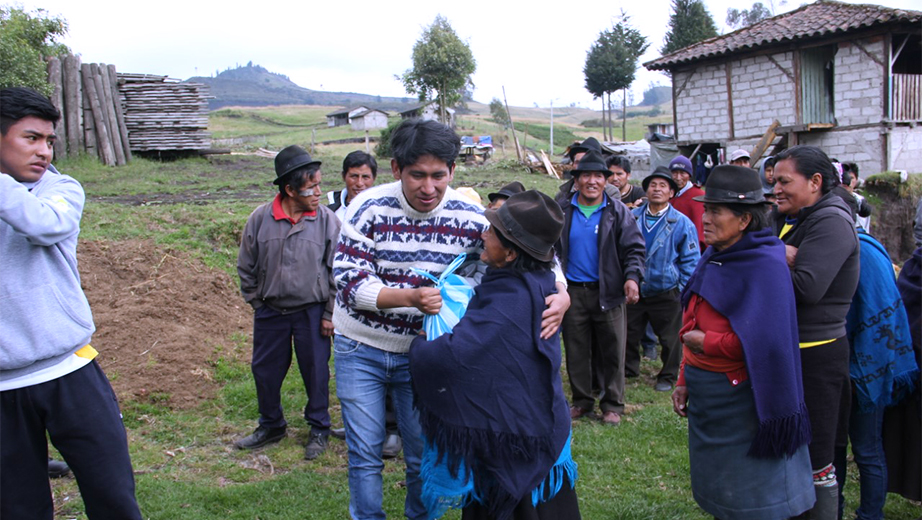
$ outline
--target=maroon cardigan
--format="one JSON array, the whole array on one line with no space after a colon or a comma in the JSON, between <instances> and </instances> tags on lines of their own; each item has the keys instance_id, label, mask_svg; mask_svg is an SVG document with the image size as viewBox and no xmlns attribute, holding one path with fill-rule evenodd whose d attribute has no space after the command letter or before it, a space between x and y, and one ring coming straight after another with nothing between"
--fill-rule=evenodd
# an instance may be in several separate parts
<instances>
[{"instance_id":1,"label":"maroon cardigan","mask_svg":"<svg viewBox=\"0 0 922 520\"><path fill-rule=\"evenodd\" d=\"M692 185L691 187L679 196L674 197L670 201L674 208L691 220L697 230L699 245L702 252L708 247L704 240L702 220L704 207L702 202L694 201L693 197L703 196L706 193L696 185Z\"/></svg>"}]
</instances>

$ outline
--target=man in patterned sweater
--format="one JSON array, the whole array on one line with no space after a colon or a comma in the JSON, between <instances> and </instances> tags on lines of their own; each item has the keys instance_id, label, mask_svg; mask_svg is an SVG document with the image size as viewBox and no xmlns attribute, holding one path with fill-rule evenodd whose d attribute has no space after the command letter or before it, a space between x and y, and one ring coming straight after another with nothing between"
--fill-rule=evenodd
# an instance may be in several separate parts
<instances>
[{"instance_id":1,"label":"man in patterned sweater","mask_svg":"<svg viewBox=\"0 0 922 520\"><path fill-rule=\"evenodd\" d=\"M412 266L438 276L460 253L478 258L483 246L481 235L488 225L481 208L449 187L461 141L453 130L434 121L406 120L392 133L392 169L397 182L378 186L361 193L348 207L334 261L334 275L338 289L333 318L335 328L334 355L337 395L341 403L349 455L350 516L355 520L384 519L381 471L383 467L381 452L385 436L385 394L391 392L404 445L407 492L405 515L410 520L427 518L426 510L421 501L420 461L422 445L417 411L413 408L413 394L408 365L409 344L420 333L424 314L437 314L442 304L440 293L426 278L410 270ZM550 297L541 330L549 336L555 332L569 303L565 289Z\"/></svg>"}]
</instances>

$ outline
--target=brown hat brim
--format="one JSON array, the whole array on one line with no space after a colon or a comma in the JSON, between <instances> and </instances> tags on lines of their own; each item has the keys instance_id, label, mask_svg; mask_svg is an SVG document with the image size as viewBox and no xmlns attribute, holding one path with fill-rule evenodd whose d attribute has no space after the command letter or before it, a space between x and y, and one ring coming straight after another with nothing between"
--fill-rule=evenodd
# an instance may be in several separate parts
<instances>
[{"instance_id":1,"label":"brown hat brim","mask_svg":"<svg viewBox=\"0 0 922 520\"><path fill-rule=\"evenodd\" d=\"M515 244L529 255L540 261L548 262L554 259L554 248L552 247L545 253L538 251L531 247L523 243L512 233L503 221L498 214L498 210L492 209L488 209L483 212L485 216L492 226L501 233L507 239Z\"/></svg>"}]
</instances>

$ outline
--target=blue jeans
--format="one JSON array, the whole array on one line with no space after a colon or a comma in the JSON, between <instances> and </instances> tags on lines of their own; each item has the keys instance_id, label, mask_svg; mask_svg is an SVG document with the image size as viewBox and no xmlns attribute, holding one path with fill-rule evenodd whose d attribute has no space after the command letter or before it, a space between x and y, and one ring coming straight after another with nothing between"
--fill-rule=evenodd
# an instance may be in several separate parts
<instances>
[{"instance_id":1,"label":"blue jeans","mask_svg":"<svg viewBox=\"0 0 922 520\"><path fill-rule=\"evenodd\" d=\"M386 518L383 508L382 473L383 466L382 449L385 438L385 394L390 393L393 402L402 439L406 469L407 496L405 503L405 515L409 520L426 519L427 513L421 499L420 467L422 448L422 435L418 413L413 406L413 393L409 370L409 358L407 354L390 353L337 334L333 344L337 396L340 400L348 450L348 479L350 491L349 511L353 520L382 520Z\"/></svg>"},{"instance_id":2,"label":"blue jeans","mask_svg":"<svg viewBox=\"0 0 922 520\"><path fill-rule=\"evenodd\" d=\"M860 495L860 505L856 512L856 520L883 520L883 511L887 495L888 479L886 463L882 442L881 430L885 407L882 406L868 413L861 413L857 398L853 397L849 422L849 437L855 462L859 471ZM846 480L846 447L836 447L836 473L839 484L839 519L844 511L844 497L843 492Z\"/></svg>"}]
</instances>

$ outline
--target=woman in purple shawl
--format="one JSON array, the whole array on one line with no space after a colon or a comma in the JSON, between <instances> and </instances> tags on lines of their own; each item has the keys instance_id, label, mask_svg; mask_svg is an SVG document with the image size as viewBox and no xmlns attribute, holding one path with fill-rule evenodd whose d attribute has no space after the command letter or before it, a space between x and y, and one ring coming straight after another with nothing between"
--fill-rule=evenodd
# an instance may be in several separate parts
<instances>
[{"instance_id":1,"label":"woman in purple shawl","mask_svg":"<svg viewBox=\"0 0 922 520\"><path fill-rule=\"evenodd\" d=\"M810 426L803 396L794 296L783 243L767 229L766 200L756 171L738 166L718 166L708 177L705 196L694 199L704 203L703 230L707 248L681 296L684 308L681 334L684 350L679 380L673 395L674 410L681 416L688 417L689 455L693 496L702 509L720 519L773 520L793 517L811 508L815 500L807 445L810 440Z\"/></svg>"}]
</instances>

